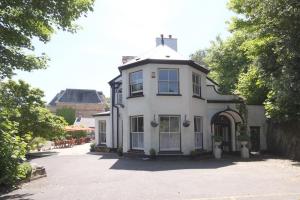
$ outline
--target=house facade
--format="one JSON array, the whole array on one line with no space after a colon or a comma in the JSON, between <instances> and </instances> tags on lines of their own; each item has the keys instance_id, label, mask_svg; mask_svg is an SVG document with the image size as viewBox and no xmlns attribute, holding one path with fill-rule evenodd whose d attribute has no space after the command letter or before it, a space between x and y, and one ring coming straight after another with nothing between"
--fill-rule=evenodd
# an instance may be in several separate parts
<instances>
[{"instance_id":1,"label":"house facade","mask_svg":"<svg viewBox=\"0 0 300 200\"><path fill-rule=\"evenodd\" d=\"M100 91L85 89L68 89L64 90L61 90L50 102L47 107L48 107L51 112L56 113L56 110L64 107L71 108L75 110L75 114L77 118L92 118L94 113L100 112L104 112L105 110L105 98L104 94Z\"/></svg>"},{"instance_id":2,"label":"house facade","mask_svg":"<svg viewBox=\"0 0 300 200\"><path fill-rule=\"evenodd\" d=\"M177 51L177 40L170 36L166 38L156 38L157 47L141 57L135 57L119 66L120 75L110 81L111 91L111 108L110 112L95 113L95 136L97 145L104 145L110 148L122 148L124 152L139 152L149 154L150 149L154 149L160 154L181 154L188 155L193 150L205 151L209 152L213 150L213 136L218 135L223 138L222 151L234 152L240 150L240 145L237 137L240 133L241 125L246 124L251 140L251 149L255 151L266 150L266 120L263 106L257 105L245 105L242 99L235 95L223 95L218 92L218 84L207 77L209 70L197 63L180 55ZM241 109L248 111L241 113Z\"/></svg>"}]
</instances>

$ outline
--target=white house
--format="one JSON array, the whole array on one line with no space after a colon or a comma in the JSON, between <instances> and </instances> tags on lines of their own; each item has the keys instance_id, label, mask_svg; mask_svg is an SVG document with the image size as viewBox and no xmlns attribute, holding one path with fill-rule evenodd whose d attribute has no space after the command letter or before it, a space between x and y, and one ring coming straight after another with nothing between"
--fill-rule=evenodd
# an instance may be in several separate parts
<instances>
[{"instance_id":1,"label":"white house","mask_svg":"<svg viewBox=\"0 0 300 200\"><path fill-rule=\"evenodd\" d=\"M246 122L251 139L251 148L255 151L266 150L266 120L263 107L259 105L246 105L247 115L240 113L239 109L243 105L243 100L235 95L223 95L218 92L218 84L206 76L210 71L203 66L177 53L177 40L169 36L169 38L156 38L157 47L141 57L123 57L124 62L119 68L120 74L109 82L111 89L111 108L110 112L99 113L94 115L96 123L95 128L96 141L97 145L105 145L110 148L123 148L123 152L137 152L149 154L149 150L153 148L160 154L190 154L191 150L205 151L210 152L213 148L212 135L222 136L224 141L222 147L225 152L239 151L240 145L237 139L239 132L239 127Z\"/></svg>"}]
</instances>

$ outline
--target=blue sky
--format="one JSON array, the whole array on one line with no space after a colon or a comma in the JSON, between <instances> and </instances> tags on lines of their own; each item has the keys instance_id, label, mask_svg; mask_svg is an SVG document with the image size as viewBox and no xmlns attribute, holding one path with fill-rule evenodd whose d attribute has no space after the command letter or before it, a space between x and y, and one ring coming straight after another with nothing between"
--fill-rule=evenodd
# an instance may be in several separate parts
<instances>
[{"instance_id":1,"label":"blue sky","mask_svg":"<svg viewBox=\"0 0 300 200\"><path fill-rule=\"evenodd\" d=\"M37 54L44 52L50 57L49 67L44 70L38 70L31 72L19 72L15 79L23 79L33 86L42 89L45 93L45 101L49 102L59 91L68 88L95 89L99 91L103 91L106 96L110 96L108 82L119 74L118 67L121 63L121 57L124 55L139 55L155 47L155 37L159 37L160 34L169 35L169 34L178 39L178 52L184 56L188 56L197 50L208 47L210 43L219 34L223 39L229 35L226 23L233 15L226 7L227 0L133 0L96 0L94 7L94 12L89 13L86 18L82 17L76 23L82 27L76 34L58 31L52 38L50 42L46 44L34 42Z\"/></svg>"}]
</instances>

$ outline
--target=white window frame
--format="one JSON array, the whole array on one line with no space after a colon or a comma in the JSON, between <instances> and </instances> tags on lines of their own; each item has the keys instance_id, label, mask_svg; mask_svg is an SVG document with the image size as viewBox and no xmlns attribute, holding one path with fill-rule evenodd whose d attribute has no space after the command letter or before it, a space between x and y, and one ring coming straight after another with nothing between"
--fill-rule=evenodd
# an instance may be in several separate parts
<instances>
[{"instance_id":1,"label":"white window frame","mask_svg":"<svg viewBox=\"0 0 300 200\"><path fill-rule=\"evenodd\" d=\"M106 144L106 120L99 120L98 124L99 128L98 126L99 130L98 131L99 133L99 143L102 144ZM105 137L105 141L103 141L102 135L103 136Z\"/></svg>"},{"instance_id":2,"label":"white window frame","mask_svg":"<svg viewBox=\"0 0 300 200\"><path fill-rule=\"evenodd\" d=\"M201 116L194 116L194 125L195 141L195 148L198 149L203 149L203 117ZM197 143L197 138L201 138L201 143L200 145L198 141ZM196 130L196 127L200 127L200 130ZM195 124L199 123L198 126Z\"/></svg>"},{"instance_id":3,"label":"white window frame","mask_svg":"<svg viewBox=\"0 0 300 200\"><path fill-rule=\"evenodd\" d=\"M161 68L159 69L158 70L158 94L179 94L179 89L180 91L179 84L179 69L177 68ZM170 85L170 83L177 83L177 86L178 90L174 92L165 92L160 91L160 83L168 83L168 91L169 91ZM169 75L169 71L176 71L177 73L177 79L175 82L174 80L170 80ZM168 71L168 79L166 80L160 80L160 72L162 71Z\"/></svg>"},{"instance_id":4,"label":"white window frame","mask_svg":"<svg viewBox=\"0 0 300 200\"><path fill-rule=\"evenodd\" d=\"M131 116L130 119L130 126L131 142L131 149L138 150L143 150L144 148L144 117L141 115L137 115L139 116ZM138 121L139 118L143 118L143 132L139 131L135 131L131 130L133 129L133 120L137 120L137 130L139 130ZM138 137L137 142L138 140L138 144L137 146L133 146L134 142L133 141L134 134L135 135ZM140 143L139 144L141 136L142 138L142 143Z\"/></svg>"},{"instance_id":5,"label":"white window frame","mask_svg":"<svg viewBox=\"0 0 300 200\"><path fill-rule=\"evenodd\" d=\"M160 115L159 118L159 122L160 122L162 117L163 117L169 118L169 131L166 132L165 130L163 133L159 127L159 142L160 140L159 147L160 151L180 151L181 149L181 120L180 115ZM170 137L171 134L175 134L179 135L179 146L178 150L177 148L160 148L162 147L161 142L161 134L169 134ZM170 131L171 123L171 118L175 118L174 117L178 118L178 132L172 132Z\"/></svg>"},{"instance_id":6,"label":"white window frame","mask_svg":"<svg viewBox=\"0 0 300 200\"><path fill-rule=\"evenodd\" d=\"M193 72L192 75L193 92L193 95L196 96L201 97L201 75L198 74ZM194 80L198 79L198 83Z\"/></svg>"},{"instance_id":7,"label":"white window frame","mask_svg":"<svg viewBox=\"0 0 300 200\"><path fill-rule=\"evenodd\" d=\"M132 96L140 94L144 93L143 92L143 71L141 70L137 71L136 71L129 73L129 95ZM142 77L141 79L133 80L132 79L133 74L135 74L136 73L141 73L141 77ZM142 84L140 85L142 85L142 89L140 90L133 91L133 86L138 85Z\"/></svg>"}]
</instances>

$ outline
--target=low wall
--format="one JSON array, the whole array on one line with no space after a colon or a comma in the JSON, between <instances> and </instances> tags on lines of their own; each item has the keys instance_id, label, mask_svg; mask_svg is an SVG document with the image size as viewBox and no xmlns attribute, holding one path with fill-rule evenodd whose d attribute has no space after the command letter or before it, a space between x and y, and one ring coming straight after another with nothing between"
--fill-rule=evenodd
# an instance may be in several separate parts
<instances>
[{"instance_id":1,"label":"low wall","mask_svg":"<svg viewBox=\"0 0 300 200\"><path fill-rule=\"evenodd\" d=\"M300 121L287 122L283 123L277 123L272 121L268 121L267 141L268 145L268 150L273 153L279 155L287 156L292 159L299 160L300 160Z\"/></svg>"}]
</instances>

